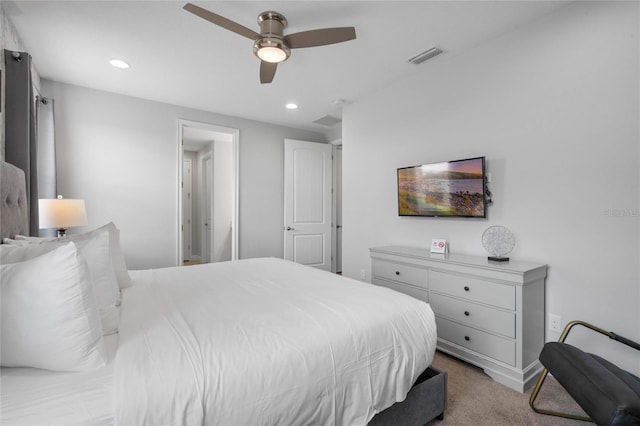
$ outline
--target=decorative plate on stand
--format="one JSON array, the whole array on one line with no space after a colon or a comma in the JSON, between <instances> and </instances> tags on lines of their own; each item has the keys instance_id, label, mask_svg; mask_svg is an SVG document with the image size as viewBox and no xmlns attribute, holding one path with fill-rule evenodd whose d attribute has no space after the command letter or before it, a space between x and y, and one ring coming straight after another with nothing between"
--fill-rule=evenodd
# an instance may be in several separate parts
<instances>
[{"instance_id":1,"label":"decorative plate on stand","mask_svg":"<svg viewBox=\"0 0 640 426\"><path fill-rule=\"evenodd\" d=\"M488 227L482 234L482 244L489 254L488 260L495 261L508 261L510 257L506 257L513 249L515 245L515 236L505 227L496 225Z\"/></svg>"}]
</instances>

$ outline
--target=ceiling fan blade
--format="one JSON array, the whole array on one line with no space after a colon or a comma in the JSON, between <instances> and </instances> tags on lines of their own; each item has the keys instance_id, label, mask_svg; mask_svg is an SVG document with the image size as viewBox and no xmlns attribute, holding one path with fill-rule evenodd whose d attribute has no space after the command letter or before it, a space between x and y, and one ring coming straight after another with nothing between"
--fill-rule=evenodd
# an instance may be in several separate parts
<instances>
[{"instance_id":1,"label":"ceiling fan blade","mask_svg":"<svg viewBox=\"0 0 640 426\"><path fill-rule=\"evenodd\" d=\"M338 27L336 28L330 28L311 30L292 34L285 36L285 41L290 48L302 48L319 46L343 42L357 38L356 37L355 27Z\"/></svg>"},{"instance_id":2,"label":"ceiling fan blade","mask_svg":"<svg viewBox=\"0 0 640 426\"><path fill-rule=\"evenodd\" d=\"M256 40L262 36L258 33L235 22L209 11L193 4L187 3L182 8L212 23L238 34L253 40Z\"/></svg>"},{"instance_id":3,"label":"ceiling fan blade","mask_svg":"<svg viewBox=\"0 0 640 426\"><path fill-rule=\"evenodd\" d=\"M264 61L261 61L260 70L260 81L262 84L271 83L273 80L277 67L277 63L272 63Z\"/></svg>"}]
</instances>

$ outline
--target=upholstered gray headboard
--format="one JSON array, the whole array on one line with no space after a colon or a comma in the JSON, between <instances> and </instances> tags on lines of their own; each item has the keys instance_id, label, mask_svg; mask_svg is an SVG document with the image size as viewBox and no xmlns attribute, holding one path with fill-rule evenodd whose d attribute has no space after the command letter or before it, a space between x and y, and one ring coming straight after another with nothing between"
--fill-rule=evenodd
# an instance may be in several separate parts
<instances>
[{"instance_id":1,"label":"upholstered gray headboard","mask_svg":"<svg viewBox=\"0 0 640 426\"><path fill-rule=\"evenodd\" d=\"M1 189L0 210L0 230L1 238L13 238L16 234L29 235L29 214L26 190L26 183L24 171L17 167L4 161L0 161L1 177L0 185Z\"/></svg>"}]
</instances>

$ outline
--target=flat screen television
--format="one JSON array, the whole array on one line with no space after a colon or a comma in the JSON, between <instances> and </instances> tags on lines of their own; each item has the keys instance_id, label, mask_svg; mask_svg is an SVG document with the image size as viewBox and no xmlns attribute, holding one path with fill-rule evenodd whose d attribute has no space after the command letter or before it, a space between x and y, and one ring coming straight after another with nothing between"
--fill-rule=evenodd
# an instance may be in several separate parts
<instances>
[{"instance_id":1,"label":"flat screen television","mask_svg":"<svg viewBox=\"0 0 640 426\"><path fill-rule=\"evenodd\" d=\"M485 218L487 213L485 166L485 156L466 159L401 168L397 169L398 202L399 214L401 216Z\"/></svg>"}]
</instances>

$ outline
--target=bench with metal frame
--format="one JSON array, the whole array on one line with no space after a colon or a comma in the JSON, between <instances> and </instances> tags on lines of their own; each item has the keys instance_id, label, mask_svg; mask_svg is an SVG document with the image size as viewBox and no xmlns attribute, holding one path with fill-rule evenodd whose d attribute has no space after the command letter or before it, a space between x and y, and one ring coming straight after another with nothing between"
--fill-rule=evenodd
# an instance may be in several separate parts
<instances>
[{"instance_id":1,"label":"bench with metal frame","mask_svg":"<svg viewBox=\"0 0 640 426\"><path fill-rule=\"evenodd\" d=\"M537 413L596 423L600 425L640 425L640 378L616 366L610 362L596 355L587 353L565 342L570 331L575 325L580 325L640 351L640 344L629 339L582 321L573 321L566 326L557 342L547 342L540 353L540 361L544 368L530 396L529 403L532 409ZM534 403L546 378L550 372L589 417L543 409L535 407Z\"/></svg>"}]
</instances>

